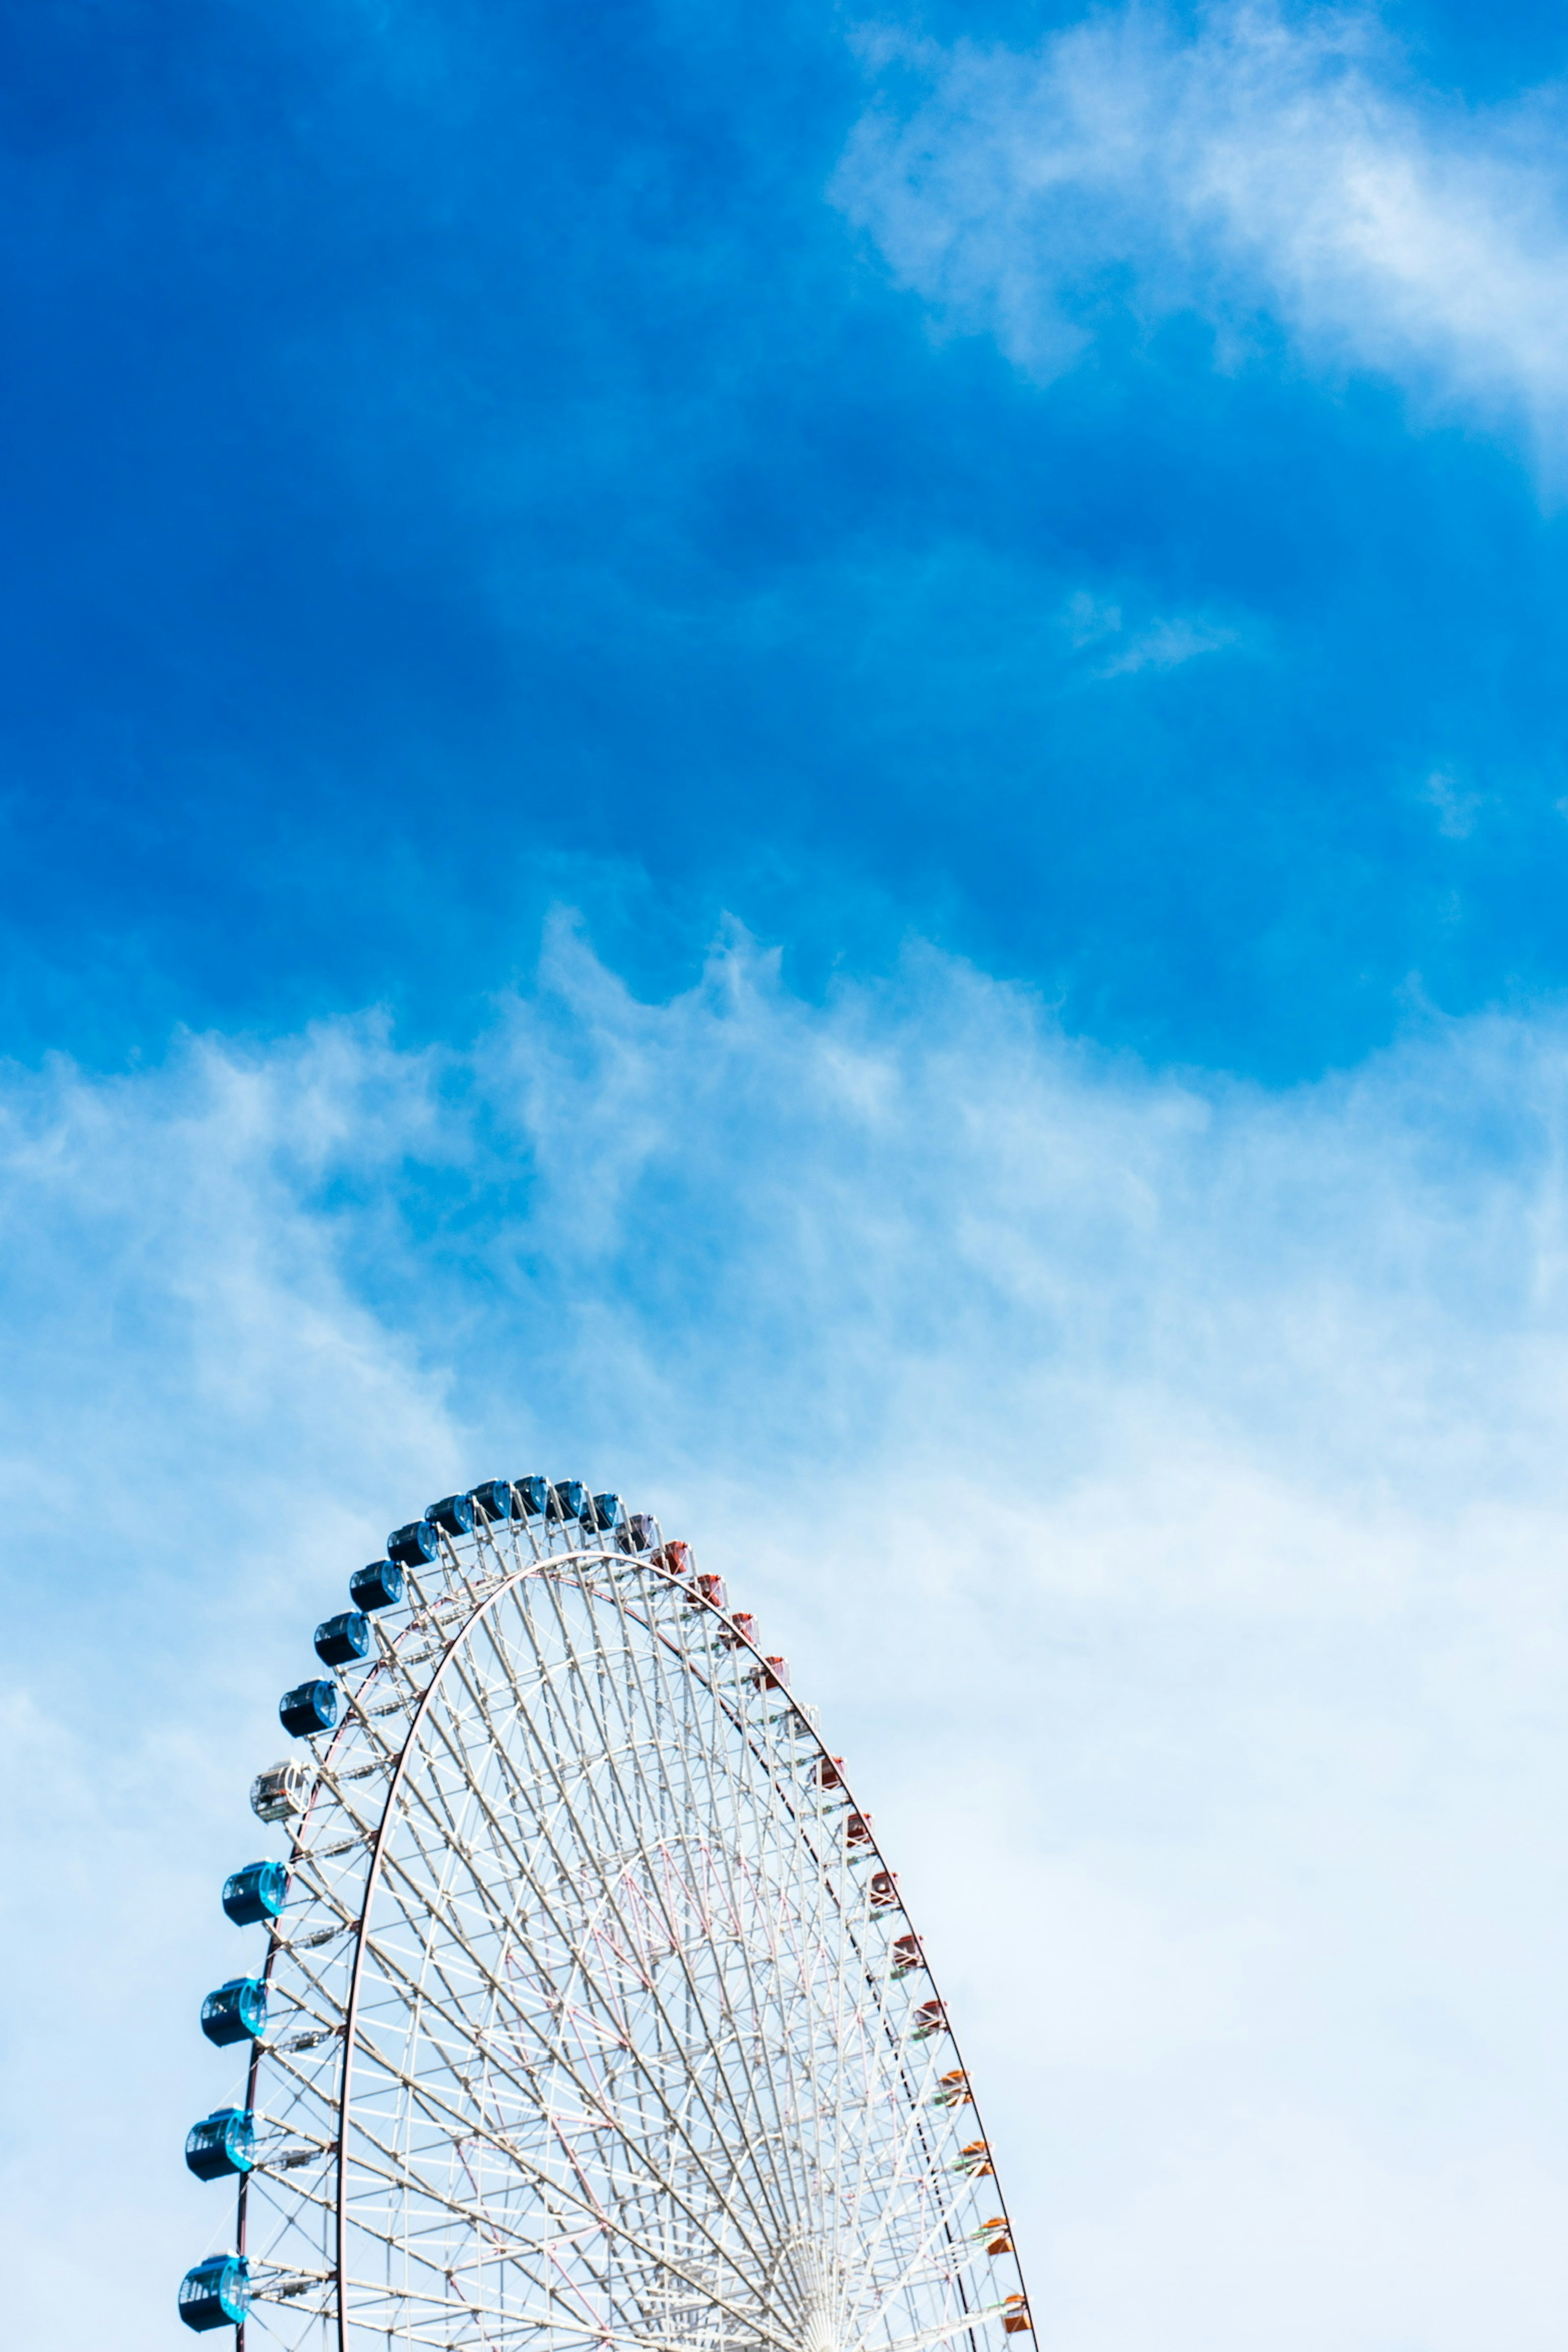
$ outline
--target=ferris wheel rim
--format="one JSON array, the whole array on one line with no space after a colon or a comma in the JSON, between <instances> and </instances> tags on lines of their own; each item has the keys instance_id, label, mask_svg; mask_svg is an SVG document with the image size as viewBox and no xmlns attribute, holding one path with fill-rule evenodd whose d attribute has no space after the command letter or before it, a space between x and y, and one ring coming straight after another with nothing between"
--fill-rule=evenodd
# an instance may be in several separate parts
<instances>
[{"instance_id":1,"label":"ferris wheel rim","mask_svg":"<svg viewBox=\"0 0 1568 2352\"><path fill-rule=\"evenodd\" d=\"M347 1689L348 1711L329 1738L310 1743L318 1775L311 1810L324 1790L343 1803L332 1763L356 1729L381 1745L389 1768L375 1810L374 1830L359 1889L359 1916L342 1925L353 1937L352 1971L341 2025L342 2057L335 2105L337 2126L333 2233L335 2260L321 2284L333 2285L339 2352L351 2352L350 2136L355 2125L355 2070L367 1956L373 1952L372 1904L386 1880L389 1843L397 1822L399 1801L421 1760L421 1733L446 1694L449 1677L459 1672L476 1634L521 1587L535 1582L556 1590L574 1583L597 1622L598 1609L610 1604L640 1628L652 1646L651 1655L688 1682L701 1685L754 1763L768 1795L770 1814L781 1801L793 1833L792 1845L803 1832L803 1820L773 1741L763 1737L761 1719L717 1681L648 1607L630 1606L626 1591L605 1591L589 1582L584 1572L599 1565L618 1578L630 1567L652 1577L657 1587L679 1592L689 1605L724 1622L726 1646L747 1654L754 1668L766 1670L774 1663L764 1658L759 1641L724 1610L691 1587L689 1569L678 1571L661 1558L624 1556L626 1548L595 1542L541 1551L531 1528L525 1529L534 1558L521 1560L486 1589L475 1591L472 1574L443 1535L440 1565L456 1582L450 1585L442 1624L434 1625L435 1609L425 1611L439 1646L432 1670L421 1687L414 1688L412 1676L399 1669L390 1643L372 1671L385 1671L410 1703L402 1717L397 1748L374 1731L358 1696L369 1684ZM855 1913L868 1925L879 1908L886 1926L900 1919L913 1937L917 1956L913 1963L931 1984L942 2032L967 2085L961 2051L908 1911L868 1816L858 1811L840 1760L831 1758L818 1724L784 1686L784 1704L799 1726L795 1738L809 1740L808 1759L816 1771L826 1762L835 1777L819 1779L819 1787L837 1790L839 1803L856 1815L860 1860L873 1860L886 1876L888 1895L872 1900L872 1910ZM895 2338L883 2352L916 2352L960 2336L1002 2308L971 2302L968 2281L961 2273L952 2281L961 2306L945 2323ZM247 2105L252 2104L266 2050L258 2042L252 2046L247 2074ZM654 2333L618 2330L616 2340L658 2352L663 2340ZM931 2237L952 2236L952 2207L937 2202L933 2214ZM1016 2265L1005 2206L998 2182L992 2195L999 2209L995 2222ZM263 1980L269 1983L279 1954L287 1948L280 1929L269 1938ZM907 2116L907 2138L926 2141L928 2128L912 2107ZM760 2313L725 2305L732 2317L758 2334ZM239 2247L244 2252L248 2178L240 2183ZM783 2352L794 2352L792 2338L762 2328L761 2335ZM984 2128L972 2090L963 2092L984 2151ZM302 1815L294 1844L299 1854L309 1813ZM879 2011L879 2032L891 2035L889 2018ZM703 2281L700 2291L713 2298L713 2282ZM1010 2299L1028 2310L1026 2294ZM667 2253L659 2260L677 2278ZM689 2277L684 2283L697 2291L700 2281ZM907 2034L898 2049L909 2048ZM910 1971L895 1967L894 1977ZM988 2161L984 2171L994 2179Z\"/></svg>"}]
</instances>

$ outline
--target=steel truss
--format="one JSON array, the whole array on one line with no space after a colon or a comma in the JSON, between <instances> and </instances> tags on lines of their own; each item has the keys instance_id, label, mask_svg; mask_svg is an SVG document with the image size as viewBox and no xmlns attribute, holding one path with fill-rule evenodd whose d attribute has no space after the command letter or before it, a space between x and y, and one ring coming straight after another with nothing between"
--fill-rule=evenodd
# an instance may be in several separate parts
<instances>
[{"instance_id":1,"label":"steel truss","mask_svg":"<svg viewBox=\"0 0 1568 2352\"><path fill-rule=\"evenodd\" d=\"M339 1675L346 1704L337 1730L313 1740L314 1793L292 1824L289 1899L268 1943L268 2029L249 2060L259 2162L239 2185L237 2247L248 2257L253 2301L238 2352L364 2352L392 2347L552 2352L921 2352L969 2336L969 2352L1000 2352L1003 2327L1029 2324L1010 2238L968 2085L892 1880L803 1710L693 1581L689 1554L626 1553L574 1525L510 1522L441 1541L440 1560L408 1579L404 1605L376 1617L373 1655Z\"/></svg>"}]
</instances>

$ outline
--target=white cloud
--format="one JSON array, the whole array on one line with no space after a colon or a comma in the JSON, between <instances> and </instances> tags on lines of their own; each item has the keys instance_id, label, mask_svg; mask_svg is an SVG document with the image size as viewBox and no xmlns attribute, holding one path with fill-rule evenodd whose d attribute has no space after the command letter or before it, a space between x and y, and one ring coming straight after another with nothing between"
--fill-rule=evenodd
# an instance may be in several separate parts
<instances>
[{"instance_id":1,"label":"white cloud","mask_svg":"<svg viewBox=\"0 0 1568 2352\"><path fill-rule=\"evenodd\" d=\"M1438 831L1447 838L1460 840L1469 837L1483 803L1483 794L1465 789L1450 772L1438 769L1428 775L1421 787L1421 797L1436 811Z\"/></svg>"},{"instance_id":2,"label":"white cloud","mask_svg":"<svg viewBox=\"0 0 1568 2352\"><path fill-rule=\"evenodd\" d=\"M1371 12L1219 5L1185 29L1158 7L1097 13L1026 53L961 41L950 48L882 30L863 44L879 94L851 141L835 184L837 202L875 240L896 275L955 325L991 331L1019 365L1046 379L1073 364L1107 307L1127 301L1146 321L1190 309L1212 320L1232 350L1263 313L1281 322L1316 362L1383 371L1423 394L1523 419L1550 457L1562 457L1568 380L1568 204L1564 204L1559 93L1541 92L1506 110L1475 110L1417 88Z\"/></svg>"},{"instance_id":3,"label":"white cloud","mask_svg":"<svg viewBox=\"0 0 1568 2352\"><path fill-rule=\"evenodd\" d=\"M1120 604L1080 590L1068 599L1063 616L1064 633L1075 651L1089 650L1098 656L1090 675L1104 681L1150 669L1166 672L1206 653L1229 650L1243 642L1239 630L1197 614L1156 615L1142 624L1130 623Z\"/></svg>"},{"instance_id":4,"label":"white cloud","mask_svg":"<svg viewBox=\"0 0 1568 2352\"><path fill-rule=\"evenodd\" d=\"M1564 2289L1563 1817L1568 1514L1568 1032L1555 1018L1435 1025L1360 1073L1286 1095L1162 1077L1065 1040L1026 996L925 953L890 982L807 1005L742 940L674 1003L640 1005L567 931L542 979L469 1053L402 1054L372 1024L261 1047L206 1039L140 1076L12 1076L0 1089L8 1258L6 1784L33 1793L7 1814L4 2025L12 2043L5 2259L16 2333L71 2352L100 2340L102 2305L56 2307L60 2275L110 2277L125 2352L168 2341L171 2282L219 2223L178 2162L180 2127L229 2088L194 2030L195 2002L232 1964L216 1885L249 1849L245 1780L278 1744L272 1705L351 1571L393 1522L457 1480L536 1466L614 1483L691 1534L786 1649L879 1817L963 2028L1054 2351L1314 2349L1548 2351Z\"/></svg>"}]
</instances>

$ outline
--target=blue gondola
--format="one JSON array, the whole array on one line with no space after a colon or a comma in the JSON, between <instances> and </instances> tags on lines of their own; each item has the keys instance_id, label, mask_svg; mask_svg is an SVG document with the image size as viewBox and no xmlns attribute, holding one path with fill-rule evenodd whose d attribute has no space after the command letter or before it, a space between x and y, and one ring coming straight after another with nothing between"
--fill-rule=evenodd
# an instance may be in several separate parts
<instances>
[{"instance_id":1,"label":"blue gondola","mask_svg":"<svg viewBox=\"0 0 1568 2352\"><path fill-rule=\"evenodd\" d=\"M386 1548L389 1559L402 1567L416 1569L438 1558L439 1545L436 1528L426 1519L421 1519L396 1530L388 1538Z\"/></svg>"},{"instance_id":2,"label":"blue gondola","mask_svg":"<svg viewBox=\"0 0 1568 2352\"><path fill-rule=\"evenodd\" d=\"M339 1693L334 1683L322 1679L302 1684L285 1693L279 1705L279 1718L285 1729L296 1737L312 1736L331 1730L338 1720Z\"/></svg>"},{"instance_id":3,"label":"blue gondola","mask_svg":"<svg viewBox=\"0 0 1568 2352\"><path fill-rule=\"evenodd\" d=\"M403 1569L389 1559L366 1565L351 1578L351 1598L360 1612L373 1612L399 1605L404 1596L405 1577Z\"/></svg>"},{"instance_id":4,"label":"blue gondola","mask_svg":"<svg viewBox=\"0 0 1568 2352\"><path fill-rule=\"evenodd\" d=\"M250 2113L231 2107L217 2110L192 2127L186 2137L184 2153L187 2168L204 2181L248 2173L255 2165L255 2129Z\"/></svg>"},{"instance_id":5,"label":"blue gondola","mask_svg":"<svg viewBox=\"0 0 1568 2352\"><path fill-rule=\"evenodd\" d=\"M621 1496L611 1493L594 1496L591 1500L591 1525L602 1531L613 1531L620 1526L625 1516L625 1508Z\"/></svg>"},{"instance_id":6,"label":"blue gondola","mask_svg":"<svg viewBox=\"0 0 1568 2352\"><path fill-rule=\"evenodd\" d=\"M508 1521L513 1515L513 1494L510 1482L501 1479L494 1479L477 1486L468 1497L477 1517L488 1522Z\"/></svg>"},{"instance_id":7,"label":"blue gondola","mask_svg":"<svg viewBox=\"0 0 1568 2352\"><path fill-rule=\"evenodd\" d=\"M338 1614L327 1620L315 1630L314 1645L318 1657L327 1665L339 1666L363 1659L370 1647L370 1630L367 1617L362 1612L355 1611Z\"/></svg>"},{"instance_id":8,"label":"blue gondola","mask_svg":"<svg viewBox=\"0 0 1568 2352\"><path fill-rule=\"evenodd\" d=\"M474 1522L474 1507L471 1496L466 1493L446 1496L427 1507L424 1517L454 1538L471 1533Z\"/></svg>"},{"instance_id":9,"label":"blue gondola","mask_svg":"<svg viewBox=\"0 0 1568 2352\"><path fill-rule=\"evenodd\" d=\"M265 2029L267 2015L267 1993L264 1982L253 1977L228 1980L205 1997L200 2013L201 2029L209 2042L221 2048L244 2041L259 2039Z\"/></svg>"},{"instance_id":10,"label":"blue gondola","mask_svg":"<svg viewBox=\"0 0 1568 2352\"><path fill-rule=\"evenodd\" d=\"M582 1519L589 1507L588 1491L580 1482L574 1480L554 1481L552 1501L547 1506L549 1517L557 1519Z\"/></svg>"},{"instance_id":11,"label":"blue gondola","mask_svg":"<svg viewBox=\"0 0 1568 2352\"><path fill-rule=\"evenodd\" d=\"M254 1863L231 1874L224 1885L221 1906L234 1925L247 1926L277 1917L283 1910L289 1876L283 1864L274 1859Z\"/></svg>"},{"instance_id":12,"label":"blue gondola","mask_svg":"<svg viewBox=\"0 0 1568 2352\"><path fill-rule=\"evenodd\" d=\"M241 2324L248 2313L250 2298L247 2263L244 2256L226 2255L211 2258L187 2272L179 2289L178 2308L181 2320L198 2333Z\"/></svg>"},{"instance_id":13,"label":"blue gondola","mask_svg":"<svg viewBox=\"0 0 1568 2352\"><path fill-rule=\"evenodd\" d=\"M537 1517L546 1510L549 1498L549 1483L542 1475L533 1474L514 1480L512 1484L519 1515L524 1517Z\"/></svg>"}]
</instances>

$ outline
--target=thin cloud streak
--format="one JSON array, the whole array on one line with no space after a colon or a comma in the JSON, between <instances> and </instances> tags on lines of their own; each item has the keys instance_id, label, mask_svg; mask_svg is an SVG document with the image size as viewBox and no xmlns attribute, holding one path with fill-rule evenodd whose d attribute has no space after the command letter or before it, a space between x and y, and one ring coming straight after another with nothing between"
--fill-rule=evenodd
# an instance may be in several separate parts
<instances>
[{"instance_id":1,"label":"thin cloud streak","mask_svg":"<svg viewBox=\"0 0 1568 2352\"><path fill-rule=\"evenodd\" d=\"M1016 363L1045 381L1075 364L1106 320L1126 307L1147 326L1181 310L1198 313L1215 326L1223 364L1278 322L1318 366L1378 371L1425 401L1523 423L1549 466L1568 457L1568 208L1561 163L1562 96L1538 91L1508 110L1473 111L1418 89L1373 13L1352 8L1296 15L1268 5L1211 6L1187 37L1163 9L1135 6L1090 17L1026 52L960 42L948 48L880 27L862 37L878 95L850 142L834 185L837 202L872 238L894 273L954 327L993 332Z\"/></svg>"},{"instance_id":2,"label":"thin cloud streak","mask_svg":"<svg viewBox=\"0 0 1568 2352\"><path fill-rule=\"evenodd\" d=\"M13 1076L3 1087L0 1192L13 1240L5 1473L12 1621L26 1618L0 1734L37 1797L5 1829L9 1891L28 1928L5 1951L14 2091L5 2209L17 2326L71 2352L101 2337L101 2310L55 2308L58 2276L112 2269L126 2352L168 2341L174 2281L223 2220L179 2165L180 2131L232 2088L195 2030L195 2002L237 1963L216 1885L255 1846L244 1789L279 1748L275 1698L309 1662L309 1632L393 1521L461 1479L535 1467L613 1483L694 1540L790 1656L878 1818L956 2008L1058 2352L1161 2341L1178 2352L1419 2343L1460 2352L1489 2334L1545 2352L1564 2283L1561 1863L1568 1601L1559 1565L1568 1491L1568 1031L1555 1018L1438 1025L1357 1075L1286 1096L1159 1076L1067 1039L1030 997L921 950L890 981L808 1005L739 937L685 997L640 1003L564 924L534 993L509 1000L470 1052L402 1053L376 1023L340 1024L265 1048L210 1036L132 1079ZM102 1989L138 1986L136 2034Z\"/></svg>"}]
</instances>

